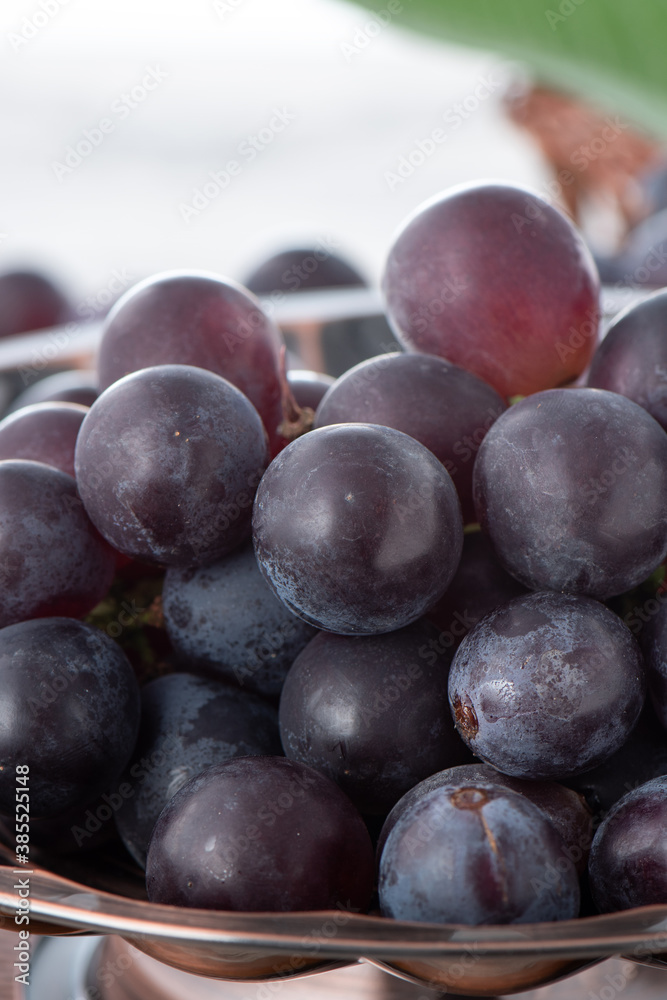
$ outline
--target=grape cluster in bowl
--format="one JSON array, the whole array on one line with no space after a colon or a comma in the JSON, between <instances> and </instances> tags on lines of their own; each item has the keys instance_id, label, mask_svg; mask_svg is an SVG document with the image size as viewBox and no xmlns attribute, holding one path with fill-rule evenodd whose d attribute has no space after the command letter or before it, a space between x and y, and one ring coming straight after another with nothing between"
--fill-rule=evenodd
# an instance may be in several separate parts
<instances>
[{"instance_id":1,"label":"grape cluster in bowl","mask_svg":"<svg viewBox=\"0 0 667 1000\"><path fill-rule=\"evenodd\" d=\"M35 837L69 829L78 849L95 844L90 822L103 802L132 858L144 869L151 902L249 912L344 909L406 920L478 925L560 920L667 900L666 782L667 650L661 584L667 549L667 444L662 405L667 294L660 292L619 316L598 349L599 283L590 253L569 220L532 193L497 183L453 189L419 209L402 227L389 252L384 281L388 317L405 352L383 355L352 368L327 389L307 425L280 367L280 333L250 292L213 274L174 272L141 283L122 296L105 321L98 363L100 396L90 405L43 402L17 410L0 423L0 763L0 812L13 813L16 767L29 767ZM166 669L150 681L136 674L120 640L133 615L128 604L105 636L95 625L97 608L110 591L144 575L161 582L155 620L170 642Z\"/></svg>"}]
</instances>

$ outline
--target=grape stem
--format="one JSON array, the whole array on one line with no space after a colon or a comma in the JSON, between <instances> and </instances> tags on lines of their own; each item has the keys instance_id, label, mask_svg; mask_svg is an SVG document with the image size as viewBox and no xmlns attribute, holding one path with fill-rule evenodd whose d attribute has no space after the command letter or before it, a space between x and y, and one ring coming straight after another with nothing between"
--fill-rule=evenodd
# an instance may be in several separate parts
<instances>
[{"instance_id":1,"label":"grape stem","mask_svg":"<svg viewBox=\"0 0 667 1000\"><path fill-rule=\"evenodd\" d=\"M287 378L286 361L286 349L284 345L280 348L279 374L283 419L278 429L278 433L289 443L312 429L314 418L314 410L309 407L300 407L297 403Z\"/></svg>"}]
</instances>

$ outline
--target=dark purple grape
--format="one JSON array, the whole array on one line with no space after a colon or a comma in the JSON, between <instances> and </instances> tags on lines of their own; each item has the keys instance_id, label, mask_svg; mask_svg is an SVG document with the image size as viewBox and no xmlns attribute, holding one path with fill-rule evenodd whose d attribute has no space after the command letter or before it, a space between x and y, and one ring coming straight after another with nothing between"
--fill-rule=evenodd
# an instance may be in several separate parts
<instances>
[{"instance_id":1,"label":"dark purple grape","mask_svg":"<svg viewBox=\"0 0 667 1000\"><path fill-rule=\"evenodd\" d=\"M263 574L286 605L306 621L333 632L348 634L375 634L395 630L419 618L445 591L459 562L463 538L460 505L451 477L428 449L410 437L394 429L365 424L345 424L315 430L294 441L269 467L258 489L253 516L253 538L258 561Z\"/></svg>"},{"instance_id":2,"label":"dark purple grape","mask_svg":"<svg viewBox=\"0 0 667 1000\"><path fill-rule=\"evenodd\" d=\"M525 780L508 776L485 763L472 763L451 767L431 775L413 787L398 801L389 814L381 830L377 845L377 855L381 855L386 839L402 815L420 798L437 788L447 785L458 786L484 784L498 785L523 795L541 809L558 832L563 842L562 854L573 864L580 875L585 871L593 835L593 819L591 810L582 796L569 788L555 782Z\"/></svg>"},{"instance_id":3,"label":"dark purple grape","mask_svg":"<svg viewBox=\"0 0 667 1000\"><path fill-rule=\"evenodd\" d=\"M89 612L106 594L111 584L115 566L115 555L87 517L72 477L44 463L24 460L0 461L0 627L27 619L58 615L81 617Z\"/></svg>"},{"instance_id":4,"label":"dark purple grape","mask_svg":"<svg viewBox=\"0 0 667 1000\"><path fill-rule=\"evenodd\" d=\"M454 651L471 628L486 614L513 598L526 593L526 588L505 570L499 560L489 538L480 531L469 531L464 536L462 557L457 570L445 594L427 613L427 617L440 631L438 642L433 648L436 654L446 650Z\"/></svg>"},{"instance_id":5,"label":"dark purple grape","mask_svg":"<svg viewBox=\"0 0 667 1000\"><path fill-rule=\"evenodd\" d=\"M15 398L8 411L13 412L22 407L45 402L68 402L90 407L98 395L97 380L96 373L83 370L72 370L60 372L41 378Z\"/></svg>"},{"instance_id":6,"label":"dark purple grape","mask_svg":"<svg viewBox=\"0 0 667 1000\"><path fill-rule=\"evenodd\" d=\"M0 337L11 336L30 331L46 328L66 321L70 317L71 309L63 293L49 278L35 271L27 270L6 272L0 276Z\"/></svg>"},{"instance_id":7,"label":"dark purple grape","mask_svg":"<svg viewBox=\"0 0 667 1000\"><path fill-rule=\"evenodd\" d=\"M476 520L472 497L472 475L475 455L488 429L506 408L506 404L494 389L469 372L433 355L391 353L361 362L338 379L317 408L314 427L341 423L360 422L389 426L412 436L431 450L451 475L459 495L465 522Z\"/></svg>"},{"instance_id":8,"label":"dark purple grape","mask_svg":"<svg viewBox=\"0 0 667 1000\"><path fill-rule=\"evenodd\" d=\"M384 814L412 786L433 772L468 759L468 754L452 723L447 696L447 677L451 655L442 656L435 662L425 659L425 643L438 635L435 629L423 620L398 631L378 636L345 636L322 632L316 636L296 659L286 678L280 702L280 730L286 756L313 766L336 782L363 814Z\"/></svg>"},{"instance_id":9,"label":"dark purple grape","mask_svg":"<svg viewBox=\"0 0 667 1000\"><path fill-rule=\"evenodd\" d=\"M276 596L260 572L251 544L230 554L223 560L204 567L184 569L170 568L165 575L162 604L166 628L174 649L188 670L235 683L270 698L278 698L287 672L297 655L317 631L291 613Z\"/></svg>"},{"instance_id":10,"label":"dark purple grape","mask_svg":"<svg viewBox=\"0 0 667 1000\"><path fill-rule=\"evenodd\" d=\"M505 773L519 778L560 780L594 767L613 754L627 739L639 716L645 697L644 668L639 647L626 626L609 609L589 598L545 591L517 598L483 618L461 642L452 664L449 681L449 697L458 730L472 752Z\"/></svg>"},{"instance_id":11,"label":"dark purple grape","mask_svg":"<svg viewBox=\"0 0 667 1000\"><path fill-rule=\"evenodd\" d=\"M327 288L366 286L366 281L356 269L345 260L328 250L320 247L295 247L278 252L264 261L250 272L244 279L243 284L256 295L280 299L283 295L305 290L310 291Z\"/></svg>"},{"instance_id":12,"label":"dark purple grape","mask_svg":"<svg viewBox=\"0 0 667 1000\"><path fill-rule=\"evenodd\" d=\"M334 377L321 373L298 369L287 370L287 379L295 400L299 407L308 407L315 410L328 390L334 383Z\"/></svg>"},{"instance_id":13,"label":"dark purple grape","mask_svg":"<svg viewBox=\"0 0 667 1000\"><path fill-rule=\"evenodd\" d=\"M667 734L657 719L651 705L647 700L636 725L628 738L616 752L597 767L582 774L567 779L567 784L584 796L597 819L604 817L611 807L629 791L655 777L667 774Z\"/></svg>"},{"instance_id":14,"label":"dark purple grape","mask_svg":"<svg viewBox=\"0 0 667 1000\"><path fill-rule=\"evenodd\" d=\"M667 557L667 434L641 407L619 395L591 388L549 390L523 399L503 414L490 430L480 448L474 468L474 499L481 526L490 536L501 561L514 576L531 589L546 588L584 594L601 599L620 594L644 580Z\"/></svg>"},{"instance_id":15,"label":"dark purple grape","mask_svg":"<svg viewBox=\"0 0 667 1000\"><path fill-rule=\"evenodd\" d=\"M190 365L211 371L227 379L247 396L256 408L267 430L273 452L285 443L277 430L282 420L281 393L278 375L281 338L278 329L262 310L258 301L237 283L212 274L184 272L168 272L136 284L115 305L105 322L98 360L100 388L105 389L127 373L154 366L168 364Z\"/></svg>"},{"instance_id":16,"label":"dark purple grape","mask_svg":"<svg viewBox=\"0 0 667 1000\"><path fill-rule=\"evenodd\" d=\"M563 855L563 841L543 812L521 794L495 784L442 785L417 799L402 814L387 837L380 861L379 892L382 914L396 919L476 925L538 922L568 919L578 916L580 897L575 867Z\"/></svg>"},{"instance_id":17,"label":"dark purple grape","mask_svg":"<svg viewBox=\"0 0 667 1000\"><path fill-rule=\"evenodd\" d=\"M21 408L0 421L0 459L25 459L42 462L75 477L74 456L77 437L88 408L77 404L61 403L40 403Z\"/></svg>"},{"instance_id":18,"label":"dark purple grape","mask_svg":"<svg viewBox=\"0 0 667 1000\"><path fill-rule=\"evenodd\" d=\"M667 430L667 289L663 289L640 302L625 309L615 319L593 357L587 380L589 386L612 391L632 400L651 414L663 428Z\"/></svg>"},{"instance_id":19,"label":"dark purple grape","mask_svg":"<svg viewBox=\"0 0 667 1000\"><path fill-rule=\"evenodd\" d=\"M244 757L217 764L190 780L174 797L159 816L149 847L146 884L151 902L225 910L280 911L333 909L365 910L370 902L374 869L372 843L362 819L342 791L326 777L308 766L279 757Z\"/></svg>"},{"instance_id":20,"label":"dark purple grape","mask_svg":"<svg viewBox=\"0 0 667 1000\"><path fill-rule=\"evenodd\" d=\"M651 214L630 230L619 252L612 256L597 258L598 269L603 283L633 290L642 289L659 289L667 285L667 258L664 247L667 234L667 209L663 208Z\"/></svg>"},{"instance_id":21,"label":"dark purple grape","mask_svg":"<svg viewBox=\"0 0 667 1000\"><path fill-rule=\"evenodd\" d=\"M667 605L661 603L641 633L641 642L645 658L650 699L658 719L664 728L667 729Z\"/></svg>"},{"instance_id":22,"label":"dark purple grape","mask_svg":"<svg viewBox=\"0 0 667 1000\"><path fill-rule=\"evenodd\" d=\"M2 724L0 731L0 812L14 812L17 766L28 766L30 813L38 817L55 815L96 798L118 779L133 750L139 726L139 690L133 670L120 647L100 630L66 617L16 623L0 630L0 687L2 691Z\"/></svg>"},{"instance_id":23,"label":"dark purple grape","mask_svg":"<svg viewBox=\"0 0 667 1000\"><path fill-rule=\"evenodd\" d=\"M115 383L99 397L84 420L77 443L75 460L78 488L88 514L102 534L118 551L144 561L176 566L200 565L220 558L250 536L253 495L268 460L265 431L254 407L238 389L212 372L184 365L165 365L136 372Z\"/></svg>"},{"instance_id":24,"label":"dark purple grape","mask_svg":"<svg viewBox=\"0 0 667 1000\"><path fill-rule=\"evenodd\" d=\"M601 912L610 912L654 904L664 904L667 897L667 776L660 776L651 780L625 795L611 810L598 828L593 842L589 863L589 875L591 891L595 902Z\"/></svg>"},{"instance_id":25,"label":"dark purple grape","mask_svg":"<svg viewBox=\"0 0 667 1000\"><path fill-rule=\"evenodd\" d=\"M161 677L145 685L142 691L142 710L138 741L133 756L119 781L119 787L127 786L121 804L115 813L116 825L126 847L140 866L144 868L151 834L160 812L173 796L188 780L208 767L233 757L280 753L277 712L263 700L220 683L178 672Z\"/></svg>"},{"instance_id":26,"label":"dark purple grape","mask_svg":"<svg viewBox=\"0 0 667 1000\"><path fill-rule=\"evenodd\" d=\"M450 189L421 205L405 222L390 248L383 281L388 317L400 342L411 349L439 355L481 377L505 398L562 385L578 376L587 366L596 342L599 312L599 281L593 260L579 232L562 213L531 192L509 185L478 182Z\"/></svg>"}]
</instances>

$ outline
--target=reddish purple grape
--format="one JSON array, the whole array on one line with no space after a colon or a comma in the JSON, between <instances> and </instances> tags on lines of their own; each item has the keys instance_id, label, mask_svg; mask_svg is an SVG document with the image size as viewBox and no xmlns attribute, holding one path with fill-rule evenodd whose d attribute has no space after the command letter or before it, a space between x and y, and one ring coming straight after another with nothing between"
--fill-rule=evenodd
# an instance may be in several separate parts
<instances>
[{"instance_id":1,"label":"reddish purple grape","mask_svg":"<svg viewBox=\"0 0 667 1000\"><path fill-rule=\"evenodd\" d=\"M284 758L259 756L238 758L210 767L181 788L160 815L150 843L146 875L147 892L151 902L225 910L264 911L322 910L340 907L351 910L365 910L370 902L374 868L372 844L362 819L342 791L326 777L308 766Z\"/></svg>"},{"instance_id":2,"label":"reddish purple grape","mask_svg":"<svg viewBox=\"0 0 667 1000\"><path fill-rule=\"evenodd\" d=\"M71 312L70 306L61 290L46 276L34 271L27 270L6 272L0 276L0 337L4 337L46 328L65 322L70 318Z\"/></svg>"},{"instance_id":3,"label":"reddish purple grape","mask_svg":"<svg viewBox=\"0 0 667 1000\"><path fill-rule=\"evenodd\" d=\"M476 520L472 497L472 476L475 455L488 429L507 406L495 390L471 373L432 355L391 353L360 363L340 377L327 393L316 411L315 428L339 423L360 422L389 426L408 434L429 448L442 463L452 477L460 498L464 521Z\"/></svg>"},{"instance_id":4,"label":"reddish purple grape","mask_svg":"<svg viewBox=\"0 0 667 1000\"><path fill-rule=\"evenodd\" d=\"M562 780L596 766L616 752L628 737L638 719L644 701L646 684L640 650L630 631L612 611L590 598L544 591L514 599L482 619L463 640L456 653L449 676L449 698L458 731L473 753L506 774L521 778Z\"/></svg>"},{"instance_id":5,"label":"reddish purple grape","mask_svg":"<svg viewBox=\"0 0 667 1000\"><path fill-rule=\"evenodd\" d=\"M278 431L282 419L281 390L278 376L281 339L278 329L264 313L256 298L236 283L212 274L170 271L134 285L119 301L106 318L98 361L100 388L105 389L127 373L152 366L168 364L190 365L211 371L227 379L247 396L256 408L266 428L274 452L285 444Z\"/></svg>"},{"instance_id":6,"label":"reddish purple grape","mask_svg":"<svg viewBox=\"0 0 667 1000\"><path fill-rule=\"evenodd\" d=\"M454 573L461 554L463 533L459 501L451 477L432 453L417 441L394 429L367 424L342 424L315 430L296 440L273 461L259 485L253 517L253 538L260 569L277 594L292 611L315 626L343 634L375 634L392 631L416 620L442 595Z\"/></svg>"},{"instance_id":7,"label":"reddish purple grape","mask_svg":"<svg viewBox=\"0 0 667 1000\"><path fill-rule=\"evenodd\" d=\"M2 725L0 732L0 812L14 812L17 766L29 767L28 789L31 814L40 817L56 815L95 799L117 781L133 750L139 726L139 688L133 671L121 647L101 631L71 618L52 618L22 622L0 629L0 686L2 690Z\"/></svg>"},{"instance_id":8,"label":"reddish purple grape","mask_svg":"<svg viewBox=\"0 0 667 1000\"><path fill-rule=\"evenodd\" d=\"M468 759L468 754L453 725L447 697L447 679L451 655L442 656L434 663L423 660L424 643L438 634L426 621L420 621L398 631L378 636L345 636L321 632L299 654L285 680L280 703L280 730L286 756L310 765L337 782L363 814L385 814L408 789L428 775Z\"/></svg>"},{"instance_id":9,"label":"reddish purple grape","mask_svg":"<svg viewBox=\"0 0 667 1000\"><path fill-rule=\"evenodd\" d=\"M165 365L136 372L113 384L94 403L84 421L77 442L75 463L79 490L89 516L107 540L119 551L138 559L173 566L199 565L221 558L250 535L253 495L268 460L265 430L256 411L247 398L230 383L211 372L184 365Z\"/></svg>"},{"instance_id":10,"label":"reddish purple grape","mask_svg":"<svg viewBox=\"0 0 667 1000\"><path fill-rule=\"evenodd\" d=\"M74 456L77 437L88 408L76 404L62 403L40 403L21 408L0 421L0 460L17 458L39 461L59 469L71 476L75 477Z\"/></svg>"},{"instance_id":11,"label":"reddish purple grape","mask_svg":"<svg viewBox=\"0 0 667 1000\"><path fill-rule=\"evenodd\" d=\"M525 395L569 382L585 369L595 348L599 317L599 281L593 258L576 229L563 214L532 192L504 184L476 183L451 189L421 206L404 224L390 249L383 281L389 319L399 340L410 349L439 355L481 377L504 397Z\"/></svg>"},{"instance_id":12,"label":"reddish purple grape","mask_svg":"<svg viewBox=\"0 0 667 1000\"><path fill-rule=\"evenodd\" d=\"M107 594L114 574L115 554L91 523L78 496L74 479L63 472L39 462L23 460L0 461L0 627L28 619L58 615L83 617Z\"/></svg>"},{"instance_id":13,"label":"reddish purple grape","mask_svg":"<svg viewBox=\"0 0 667 1000\"><path fill-rule=\"evenodd\" d=\"M563 855L563 841L541 809L518 793L496 785L481 783L443 785L414 800L396 822L385 842L380 861L379 892L382 914L396 919L472 925L522 923L568 919L578 916L580 900L579 887L575 867Z\"/></svg>"},{"instance_id":14,"label":"reddish purple grape","mask_svg":"<svg viewBox=\"0 0 667 1000\"><path fill-rule=\"evenodd\" d=\"M474 499L481 526L489 534L501 562L520 582L533 589L546 588L584 594L601 599L617 595L642 582L667 557L667 434L645 410L622 396L595 388L551 389L523 399L503 414L490 430L480 448L474 468Z\"/></svg>"},{"instance_id":15,"label":"reddish purple grape","mask_svg":"<svg viewBox=\"0 0 667 1000\"><path fill-rule=\"evenodd\" d=\"M667 289L662 289L644 300L623 310L615 319L593 357L587 380L589 386L616 392L632 400L651 414L667 430Z\"/></svg>"},{"instance_id":16,"label":"reddish purple grape","mask_svg":"<svg viewBox=\"0 0 667 1000\"><path fill-rule=\"evenodd\" d=\"M649 781L625 795L610 811L596 832L589 861L589 876L592 895L600 911L610 912L655 904L664 904L667 899L667 776L660 776Z\"/></svg>"}]
</instances>

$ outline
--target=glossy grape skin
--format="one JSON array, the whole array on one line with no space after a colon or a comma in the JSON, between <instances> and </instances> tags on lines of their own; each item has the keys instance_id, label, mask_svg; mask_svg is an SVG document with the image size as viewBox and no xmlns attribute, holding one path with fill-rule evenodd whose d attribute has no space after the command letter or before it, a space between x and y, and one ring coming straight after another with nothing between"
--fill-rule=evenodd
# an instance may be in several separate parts
<instances>
[{"instance_id":1,"label":"glossy grape skin","mask_svg":"<svg viewBox=\"0 0 667 1000\"><path fill-rule=\"evenodd\" d=\"M389 426L408 434L429 448L443 464L451 476L457 489L465 522L476 521L472 497L472 478L474 458L487 430L506 408L506 404L494 389L469 372L433 355L391 353L362 362L340 377L329 390L317 409L314 426L319 427L337 423L364 422Z\"/></svg>"},{"instance_id":2,"label":"glossy grape skin","mask_svg":"<svg viewBox=\"0 0 667 1000\"><path fill-rule=\"evenodd\" d=\"M236 684L269 698L278 698L286 675L296 656L316 633L315 629L291 613L276 596L260 572L252 546L248 543L222 560L205 567L167 570L162 595L162 606L166 629L173 646L186 669Z\"/></svg>"},{"instance_id":3,"label":"glossy grape skin","mask_svg":"<svg viewBox=\"0 0 667 1000\"><path fill-rule=\"evenodd\" d=\"M115 555L88 518L76 490L74 478L40 462L21 460L0 461L0 627L32 618L60 615L82 618L107 594L114 573Z\"/></svg>"},{"instance_id":4,"label":"glossy grape skin","mask_svg":"<svg viewBox=\"0 0 667 1000\"><path fill-rule=\"evenodd\" d=\"M139 726L139 690L134 673L122 649L101 631L74 619L57 617L17 623L0 630L0 686L2 690L0 740L0 812L14 812L17 765L28 765L30 810L37 818L55 815L96 798L117 780L132 753Z\"/></svg>"},{"instance_id":5,"label":"glossy grape skin","mask_svg":"<svg viewBox=\"0 0 667 1000\"><path fill-rule=\"evenodd\" d=\"M191 365L211 371L227 379L247 396L256 408L267 430L273 453L285 443L277 431L282 419L281 392L278 376L278 364L281 336L276 326L263 312L257 299L234 281L204 272L166 272L134 285L116 304L105 321L98 359L100 389L105 389L124 375L143 368L166 364Z\"/></svg>"},{"instance_id":6,"label":"glossy grape skin","mask_svg":"<svg viewBox=\"0 0 667 1000\"><path fill-rule=\"evenodd\" d=\"M287 380L296 402L301 407L309 407L315 411L322 399L335 380L332 376L303 369L292 369L287 371Z\"/></svg>"},{"instance_id":7,"label":"glossy grape skin","mask_svg":"<svg viewBox=\"0 0 667 1000\"><path fill-rule=\"evenodd\" d=\"M509 185L476 183L453 188L419 207L403 225L390 248L383 281L388 317L398 339L408 348L441 356L479 376L506 398L558 386L572 380L586 368L596 344L599 313L599 281L592 256L568 218L533 193Z\"/></svg>"},{"instance_id":8,"label":"glossy grape skin","mask_svg":"<svg viewBox=\"0 0 667 1000\"><path fill-rule=\"evenodd\" d=\"M612 912L640 906L667 903L667 775L653 779L628 793L613 807L596 832L589 861L589 876L592 895L600 912Z\"/></svg>"},{"instance_id":9,"label":"glossy grape skin","mask_svg":"<svg viewBox=\"0 0 667 1000\"><path fill-rule=\"evenodd\" d=\"M470 531L464 536L462 557L457 570L445 594L427 613L426 617L440 630L440 642L443 647L454 651L464 636L482 617L513 598L527 593L527 589L505 570L499 560L489 538L480 531Z\"/></svg>"},{"instance_id":10,"label":"glossy grape skin","mask_svg":"<svg viewBox=\"0 0 667 1000\"><path fill-rule=\"evenodd\" d=\"M580 899L577 876L573 865L563 857L563 841L541 810L522 795L494 784L443 785L420 797L402 814L387 837L380 861L379 892L382 914L396 919L471 925L521 923L569 919L578 915Z\"/></svg>"},{"instance_id":11,"label":"glossy grape skin","mask_svg":"<svg viewBox=\"0 0 667 1000\"><path fill-rule=\"evenodd\" d=\"M463 537L460 507L453 482L439 461L422 444L394 429L366 424L346 424L317 429L294 441L269 467L257 491L253 515L253 540L260 569L279 597L295 613L317 627L343 634L377 634L394 630L414 621L443 594L453 575L460 558Z\"/></svg>"},{"instance_id":12,"label":"glossy grape skin","mask_svg":"<svg viewBox=\"0 0 667 1000\"><path fill-rule=\"evenodd\" d=\"M99 394L97 386L97 378L95 372L84 370L72 370L55 373L42 378L27 388L14 399L8 412L13 412L22 407L45 402L68 402L90 407Z\"/></svg>"},{"instance_id":13,"label":"glossy grape skin","mask_svg":"<svg viewBox=\"0 0 667 1000\"><path fill-rule=\"evenodd\" d=\"M336 782L363 814L385 814L408 789L429 774L468 759L468 753L452 723L447 696L447 677L451 655L439 656L434 663L423 658L428 642L438 636L436 630L423 620L390 634L375 636L345 636L322 632L316 636L296 659L287 676L280 701L280 731L286 756L316 768Z\"/></svg>"},{"instance_id":14,"label":"glossy grape skin","mask_svg":"<svg viewBox=\"0 0 667 1000\"><path fill-rule=\"evenodd\" d=\"M119 785L126 781L131 790L115 814L116 825L126 847L140 866L144 868L151 834L160 812L173 796L189 779L212 765L234 757L258 754L280 754L280 743L276 710L262 700L221 683L182 673L163 676L145 685L141 692L142 708L138 740L132 757L119 781Z\"/></svg>"},{"instance_id":15,"label":"glossy grape skin","mask_svg":"<svg viewBox=\"0 0 667 1000\"><path fill-rule=\"evenodd\" d=\"M76 448L75 462L78 488L88 514L106 539L123 554L149 562L178 566L200 565L221 558L249 536L254 492L268 460L265 431L254 407L238 389L211 372L184 365L165 365L133 373L108 388L92 406L81 427Z\"/></svg>"},{"instance_id":16,"label":"glossy grape skin","mask_svg":"<svg viewBox=\"0 0 667 1000\"><path fill-rule=\"evenodd\" d=\"M70 318L71 309L61 290L47 277L35 271L17 271L4 272L0 277L0 337L11 336L30 331L42 329L65 322Z\"/></svg>"},{"instance_id":17,"label":"glossy grape skin","mask_svg":"<svg viewBox=\"0 0 667 1000\"><path fill-rule=\"evenodd\" d=\"M667 434L641 407L617 394L590 388L549 390L521 400L504 413L491 428L479 450L473 474L475 504L482 529L489 534L500 559L510 573L531 589L549 588L603 599L625 592L646 579L667 555Z\"/></svg>"},{"instance_id":18,"label":"glossy grape skin","mask_svg":"<svg viewBox=\"0 0 667 1000\"><path fill-rule=\"evenodd\" d=\"M386 839L402 815L420 798L437 788L447 785L457 786L483 784L499 785L524 796L542 810L561 837L564 847L562 854L571 861L580 875L585 871L593 835L592 813L583 796L559 783L547 781L528 781L508 776L487 764L475 762L452 767L431 775L412 787L395 805L387 817L381 831L377 846L377 856L381 855Z\"/></svg>"},{"instance_id":19,"label":"glossy grape skin","mask_svg":"<svg viewBox=\"0 0 667 1000\"><path fill-rule=\"evenodd\" d=\"M632 400L651 414L663 428L667 429L667 289L663 289L640 302L629 307L616 317L593 357L587 380L589 386L616 392Z\"/></svg>"},{"instance_id":20,"label":"glossy grape skin","mask_svg":"<svg viewBox=\"0 0 667 1000\"><path fill-rule=\"evenodd\" d=\"M461 642L452 664L449 680L449 697L457 728L473 753L507 774L520 778L561 780L596 766L614 753L628 737L638 718L644 701L646 684L640 649L629 630L613 612L589 598L543 591L514 599L482 619Z\"/></svg>"},{"instance_id":21,"label":"glossy grape skin","mask_svg":"<svg viewBox=\"0 0 667 1000\"><path fill-rule=\"evenodd\" d=\"M74 403L41 403L25 407L5 417L0 423L0 459L25 459L42 462L59 469L71 477L75 477L74 456L77 437L88 408Z\"/></svg>"},{"instance_id":22,"label":"glossy grape skin","mask_svg":"<svg viewBox=\"0 0 667 1000\"><path fill-rule=\"evenodd\" d=\"M151 902L226 910L275 911L342 909L365 910L369 904L373 883L373 853L370 837L360 816L341 790L325 776L302 764L279 757L245 757L214 766L189 781L163 810L152 835L147 864L147 892Z\"/></svg>"}]
</instances>

